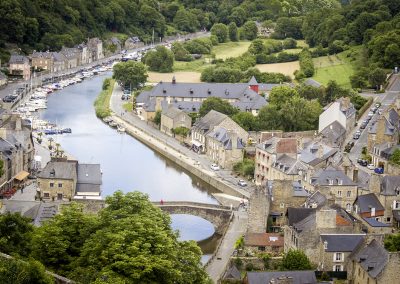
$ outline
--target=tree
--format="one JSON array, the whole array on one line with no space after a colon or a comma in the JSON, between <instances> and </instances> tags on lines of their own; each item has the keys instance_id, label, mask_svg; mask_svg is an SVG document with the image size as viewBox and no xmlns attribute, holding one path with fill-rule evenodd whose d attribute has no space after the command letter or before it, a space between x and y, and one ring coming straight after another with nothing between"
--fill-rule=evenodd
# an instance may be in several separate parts
<instances>
[{"instance_id":1,"label":"tree","mask_svg":"<svg viewBox=\"0 0 400 284\"><path fill-rule=\"evenodd\" d=\"M18 213L7 213L0 216L0 252L17 255L26 256L29 254L31 245L30 247L31 238L33 230L30 219L22 216Z\"/></svg>"},{"instance_id":2,"label":"tree","mask_svg":"<svg viewBox=\"0 0 400 284\"><path fill-rule=\"evenodd\" d=\"M297 46L297 41L295 39L291 38L287 38L283 40L282 44L284 49L289 49L296 48Z\"/></svg>"},{"instance_id":3,"label":"tree","mask_svg":"<svg viewBox=\"0 0 400 284\"><path fill-rule=\"evenodd\" d=\"M157 46L155 50L147 52L145 56L143 58L144 63L148 66L151 71L161 72L164 73L168 72L172 72L173 68L174 60L174 55L172 51L163 46Z\"/></svg>"},{"instance_id":4,"label":"tree","mask_svg":"<svg viewBox=\"0 0 400 284\"><path fill-rule=\"evenodd\" d=\"M121 85L125 86L129 85L131 87L131 91L139 88L146 82L148 77L146 68L144 64L140 62L132 61L128 61L126 62L122 62L114 65L113 70L113 78Z\"/></svg>"},{"instance_id":5,"label":"tree","mask_svg":"<svg viewBox=\"0 0 400 284\"><path fill-rule=\"evenodd\" d=\"M234 42L237 41L238 41L238 29L235 22L232 22L228 25L229 39Z\"/></svg>"},{"instance_id":6,"label":"tree","mask_svg":"<svg viewBox=\"0 0 400 284\"><path fill-rule=\"evenodd\" d=\"M161 123L161 112L159 109L158 112L157 110L153 119L153 121L156 125L160 125Z\"/></svg>"},{"instance_id":7,"label":"tree","mask_svg":"<svg viewBox=\"0 0 400 284\"><path fill-rule=\"evenodd\" d=\"M383 85L386 79L386 71L380 68L376 68L370 72L368 78L368 80L371 85L372 86L376 86L376 87L378 90L380 86Z\"/></svg>"},{"instance_id":8,"label":"tree","mask_svg":"<svg viewBox=\"0 0 400 284\"><path fill-rule=\"evenodd\" d=\"M395 164L400 166L400 149L396 149L393 153L390 158L390 162L394 163Z\"/></svg>"},{"instance_id":9,"label":"tree","mask_svg":"<svg viewBox=\"0 0 400 284\"><path fill-rule=\"evenodd\" d=\"M398 233L396 234L388 235L384 240L384 248L391 252L396 252L400 251L400 234Z\"/></svg>"},{"instance_id":10,"label":"tree","mask_svg":"<svg viewBox=\"0 0 400 284\"><path fill-rule=\"evenodd\" d=\"M228 37L228 29L226 25L221 23L217 23L216 25L215 23L211 29L211 35L213 35L217 36L219 42L222 43L227 41Z\"/></svg>"},{"instance_id":11,"label":"tree","mask_svg":"<svg viewBox=\"0 0 400 284\"><path fill-rule=\"evenodd\" d=\"M202 117L206 115L209 111L214 110L221 113L231 116L237 113L238 109L232 106L229 102L225 101L218 97L210 97L203 101L203 102L199 110L199 116Z\"/></svg>"},{"instance_id":12,"label":"tree","mask_svg":"<svg viewBox=\"0 0 400 284\"><path fill-rule=\"evenodd\" d=\"M269 103L278 106L279 110L288 100L298 94L297 93L295 89L288 86L276 86L278 87L274 87L271 91L268 99Z\"/></svg>"},{"instance_id":13,"label":"tree","mask_svg":"<svg viewBox=\"0 0 400 284\"><path fill-rule=\"evenodd\" d=\"M253 40L257 37L258 31L258 29L256 23L253 21L247 21L241 28L241 38L242 38L249 40Z\"/></svg>"},{"instance_id":14,"label":"tree","mask_svg":"<svg viewBox=\"0 0 400 284\"><path fill-rule=\"evenodd\" d=\"M252 113L248 112L238 112L232 116L232 119L241 126L244 130L249 131L257 131L258 129L257 120L255 116Z\"/></svg>"},{"instance_id":15,"label":"tree","mask_svg":"<svg viewBox=\"0 0 400 284\"><path fill-rule=\"evenodd\" d=\"M188 32L193 32L197 29L198 29L200 25L197 19L193 14L186 10L186 9L183 8L178 10L174 18L174 23L177 29Z\"/></svg>"},{"instance_id":16,"label":"tree","mask_svg":"<svg viewBox=\"0 0 400 284\"><path fill-rule=\"evenodd\" d=\"M284 256L282 260L282 270L308 270L312 269L312 266L310 261L303 251L299 250L289 250Z\"/></svg>"},{"instance_id":17,"label":"tree","mask_svg":"<svg viewBox=\"0 0 400 284\"><path fill-rule=\"evenodd\" d=\"M301 29L302 29L302 23L303 21L301 17L281 17L277 20L275 30L273 34L274 38L284 39L289 37L291 38L298 39L302 39L303 37Z\"/></svg>"},{"instance_id":18,"label":"tree","mask_svg":"<svg viewBox=\"0 0 400 284\"><path fill-rule=\"evenodd\" d=\"M172 45L171 51L174 53L175 60L180 61L192 61L193 59L193 58L190 54L184 47L182 43L178 42L174 42Z\"/></svg>"},{"instance_id":19,"label":"tree","mask_svg":"<svg viewBox=\"0 0 400 284\"><path fill-rule=\"evenodd\" d=\"M49 275L45 272L44 266L39 262L32 259L27 261L23 261L18 259L2 259L0 262L0 283L26 284L30 283L41 284L50 284L55 283L54 279Z\"/></svg>"},{"instance_id":20,"label":"tree","mask_svg":"<svg viewBox=\"0 0 400 284\"><path fill-rule=\"evenodd\" d=\"M267 49L265 45L263 40L259 39L256 39L252 41L248 49L249 53L253 54L254 55L263 54L267 52Z\"/></svg>"}]
</instances>

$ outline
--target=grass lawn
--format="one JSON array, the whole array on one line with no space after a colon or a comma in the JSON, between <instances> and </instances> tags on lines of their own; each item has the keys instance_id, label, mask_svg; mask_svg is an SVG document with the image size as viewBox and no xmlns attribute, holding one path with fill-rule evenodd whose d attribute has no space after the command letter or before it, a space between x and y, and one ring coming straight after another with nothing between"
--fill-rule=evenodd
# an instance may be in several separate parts
<instances>
[{"instance_id":1,"label":"grass lawn","mask_svg":"<svg viewBox=\"0 0 400 284\"><path fill-rule=\"evenodd\" d=\"M209 59L200 58L202 59L200 59L187 62L181 61L176 61L174 62L174 66L173 68L175 72L186 71L192 71L201 72L207 67L212 65L206 61Z\"/></svg>"},{"instance_id":2,"label":"grass lawn","mask_svg":"<svg viewBox=\"0 0 400 284\"><path fill-rule=\"evenodd\" d=\"M131 111L133 107L133 103L132 102L128 102L123 104L123 109L127 111Z\"/></svg>"},{"instance_id":3,"label":"grass lawn","mask_svg":"<svg viewBox=\"0 0 400 284\"><path fill-rule=\"evenodd\" d=\"M200 72L182 72L166 73L148 72L149 77L148 78L148 82L154 83L158 83L161 81L167 82L171 82L172 81L172 77L175 76L177 82L191 82L193 83L200 82L200 78L201 74Z\"/></svg>"},{"instance_id":4,"label":"grass lawn","mask_svg":"<svg viewBox=\"0 0 400 284\"><path fill-rule=\"evenodd\" d=\"M326 85L330 80L334 80L341 86L351 88L349 77L354 73L353 65L347 57L347 51L334 55L321 57L313 59L316 72L312 78L324 85Z\"/></svg>"},{"instance_id":5,"label":"grass lawn","mask_svg":"<svg viewBox=\"0 0 400 284\"><path fill-rule=\"evenodd\" d=\"M251 43L250 41L240 41L238 42L232 42L222 43L216 46L214 46L212 51L215 53L217 59L225 59L231 57L237 57L241 55L247 51Z\"/></svg>"},{"instance_id":6,"label":"grass lawn","mask_svg":"<svg viewBox=\"0 0 400 284\"><path fill-rule=\"evenodd\" d=\"M255 66L262 72L275 72L284 74L290 76L294 78L293 74L295 70L299 70L300 69L298 60L293 62L278 63L270 64L259 64Z\"/></svg>"}]
</instances>

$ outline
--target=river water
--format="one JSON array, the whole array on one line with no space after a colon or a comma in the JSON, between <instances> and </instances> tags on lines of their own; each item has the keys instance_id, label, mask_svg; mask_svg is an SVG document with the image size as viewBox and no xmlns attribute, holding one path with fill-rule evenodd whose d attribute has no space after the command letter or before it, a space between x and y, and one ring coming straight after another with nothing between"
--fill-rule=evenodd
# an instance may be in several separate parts
<instances>
[{"instance_id":1,"label":"river water","mask_svg":"<svg viewBox=\"0 0 400 284\"><path fill-rule=\"evenodd\" d=\"M101 89L103 80L111 76L111 72L85 80L81 83L71 86L51 94L48 98L48 108L40 114L41 118L57 124L60 127L72 129L72 134L66 134L54 136L55 141L61 144L64 150L82 163L100 163L103 174L102 196L110 195L117 190L127 192L135 190L148 194L151 201L191 201L217 204L216 200L210 195L214 190L196 178L187 174L181 169L132 137L126 134L119 134L116 130L111 128L96 117L93 104ZM172 228L179 229L182 240L194 240L199 241L209 238L214 232L213 224L199 217L188 215L172 215ZM213 251L216 241L212 240L200 243L204 254L202 261L205 261Z\"/></svg>"}]
</instances>

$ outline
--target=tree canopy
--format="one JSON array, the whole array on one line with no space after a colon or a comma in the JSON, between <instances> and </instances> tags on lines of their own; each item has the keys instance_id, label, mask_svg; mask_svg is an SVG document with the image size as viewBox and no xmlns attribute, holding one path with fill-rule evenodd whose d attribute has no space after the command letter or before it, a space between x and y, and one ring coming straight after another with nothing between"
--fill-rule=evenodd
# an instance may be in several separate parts
<instances>
[{"instance_id":1,"label":"tree canopy","mask_svg":"<svg viewBox=\"0 0 400 284\"><path fill-rule=\"evenodd\" d=\"M199 110L199 116L202 117L206 115L209 111L214 110L227 115L230 116L236 114L238 111L238 109L232 106L229 102L225 101L220 98L216 97L210 97L203 101L203 102Z\"/></svg>"},{"instance_id":2,"label":"tree canopy","mask_svg":"<svg viewBox=\"0 0 400 284\"><path fill-rule=\"evenodd\" d=\"M123 62L116 64L113 68L113 77L120 85L125 86L130 86L132 90L140 88L146 82L148 77L146 68L144 64L140 62L132 61L126 61L128 62Z\"/></svg>"},{"instance_id":3,"label":"tree canopy","mask_svg":"<svg viewBox=\"0 0 400 284\"><path fill-rule=\"evenodd\" d=\"M310 261L304 252L300 250L289 250L284 256L282 260L282 270L308 270L312 269L312 266Z\"/></svg>"},{"instance_id":4,"label":"tree canopy","mask_svg":"<svg viewBox=\"0 0 400 284\"><path fill-rule=\"evenodd\" d=\"M142 60L148 67L149 65L149 70L159 72L165 73L168 72L172 72L173 68L174 59L174 55L172 51L163 46L157 46L155 49L146 53Z\"/></svg>"}]
</instances>

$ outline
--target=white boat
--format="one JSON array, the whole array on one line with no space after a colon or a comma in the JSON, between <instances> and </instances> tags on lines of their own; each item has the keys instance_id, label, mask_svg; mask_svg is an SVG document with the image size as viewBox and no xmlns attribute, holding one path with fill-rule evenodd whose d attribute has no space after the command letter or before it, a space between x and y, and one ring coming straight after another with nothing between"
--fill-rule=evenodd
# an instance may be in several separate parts
<instances>
[{"instance_id":1,"label":"white boat","mask_svg":"<svg viewBox=\"0 0 400 284\"><path fill-rule=\"evenodd\" d=\"M110 124L109 125L112 127L117 127L118 124L116 122L112 121L108 123Z\"/></svg>"},{"instance_id":2,"label":"white boat","mask_svg":"<svg viewBox=\"0 0 400 284\"><path fill-rule=\"evenodd\" d=\"M125 128L123 126L119 125L117 127L117 131L122 133L125 132Z\"/></svg>"}]
</instances>

